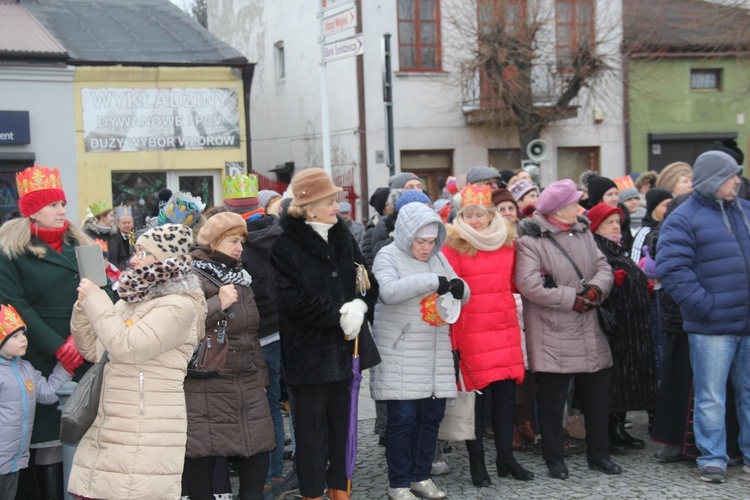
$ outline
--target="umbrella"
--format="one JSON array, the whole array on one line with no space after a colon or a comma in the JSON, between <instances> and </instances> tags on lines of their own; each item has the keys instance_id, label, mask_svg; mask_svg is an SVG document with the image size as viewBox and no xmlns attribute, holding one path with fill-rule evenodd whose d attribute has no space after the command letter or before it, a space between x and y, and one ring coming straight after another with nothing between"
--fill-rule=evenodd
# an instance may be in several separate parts
<instances>
[{"instance_id":1,"label":"umbrella","mask_svg":"<svg viewBox=\"0 0 750 500\"><path fill-rule=\"evenodd\" d=\"M351 492L351 481L356 462L357 452L357 440L358 398L362 377L360 371L360 360L358 351L359 347L359 336L355 340L354 351L352 361L352 376L350 384L350 407L346 453L346 472L348 480L347 483L347 495Z\"/></svg>"}]
</instances>

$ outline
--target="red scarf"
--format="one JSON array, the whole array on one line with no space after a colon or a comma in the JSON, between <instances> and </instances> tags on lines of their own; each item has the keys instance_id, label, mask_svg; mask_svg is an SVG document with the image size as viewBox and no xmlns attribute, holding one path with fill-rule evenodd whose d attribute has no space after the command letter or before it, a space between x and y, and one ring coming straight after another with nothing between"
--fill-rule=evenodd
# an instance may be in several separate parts
<instances>
[{"instance_id":1,"label":"red scarf","mask_svg":"<svg viewBox=\"0 0 750 500\"><path fill-rule=\"evenodd\" d=\"M65 221L63 227L56 229L44 229L39 227L32 223L31 224L31 229L32 235L36 237L59 253L62 253L63 239L65 232L68 228L68 221Z\"/></svg>"},{"instance_id":2,"label":"red scarf","mask_svg":"<svg viewBox=\"0 0 750 500\"><path fill-rule=\"evenodd\" d=\"M545 219L552 224L560 229L564 232L568 232L571 228L573 224L567 224L555 218L550 216L544 215Z\"/></svg>"}]
</instances>

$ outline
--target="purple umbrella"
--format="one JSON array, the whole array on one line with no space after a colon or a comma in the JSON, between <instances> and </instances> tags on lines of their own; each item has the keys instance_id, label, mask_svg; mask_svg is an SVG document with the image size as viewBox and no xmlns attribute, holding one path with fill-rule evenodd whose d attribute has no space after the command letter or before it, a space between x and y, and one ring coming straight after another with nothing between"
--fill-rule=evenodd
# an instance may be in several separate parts
<instances>
[{"instance_id":1,"label":"purple umbrella","mask_svg":"<svg viewBox=\"0 0 750 500\"><path fill-rule=\"evenodd\" d=\"M357 439L358 399L360 386L362 378L360 371L360 360L358 352L359 344L359 336L355 340L354 351L352 361L352 377L350 385L350 410L348 426L348 432L346 452L346 472L348 480L347 483L347 494L351 494L351 486L353 473L355 466L357 454Z\"/></svg>"}]
</instances>

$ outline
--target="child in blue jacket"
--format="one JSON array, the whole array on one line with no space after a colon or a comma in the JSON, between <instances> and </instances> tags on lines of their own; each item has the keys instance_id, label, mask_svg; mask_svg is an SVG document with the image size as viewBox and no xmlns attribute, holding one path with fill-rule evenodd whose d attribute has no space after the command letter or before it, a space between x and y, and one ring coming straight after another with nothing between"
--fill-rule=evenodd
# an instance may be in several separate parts
<instances>
[{"instance_id":1,"label":"child in blue jacket","mask_svg":"<svg viewBox=\"0 0 750 500\"><path fill-rule=\"evenodd\" d=\"M55 391L72 377L58 361L48 380L26 360L21 359L27 349L26 325L12 306L1 305L0 310L0 499L15 498L20 469L28 467L30 441L37 401L43 404L52 404L58 401Z\"/></svg>"}]
</instances>

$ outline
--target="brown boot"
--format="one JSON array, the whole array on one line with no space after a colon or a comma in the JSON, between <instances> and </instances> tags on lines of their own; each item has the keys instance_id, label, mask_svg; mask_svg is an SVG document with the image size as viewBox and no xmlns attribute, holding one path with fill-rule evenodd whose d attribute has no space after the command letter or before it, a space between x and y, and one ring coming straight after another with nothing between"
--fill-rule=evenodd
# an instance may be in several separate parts
<instances>
[{"instance_id":1,"label":"brown boot","mask_svg":"<svg viewBox=\"0 0 750 500\"><path fill-rule=\"evenodd\" d=\"M522 437L526 440L533 443L535 441L537 433L535 429L534 423L530 420L524 418L518 425L519 430Z\"/></svg>"},{"instance_id":2,"label":"brown boot","mask_svg":"<svg viewBox=\"0 0 750 500\"><path fill-rule=\"evenodd\" d=\"M350 496L345 490L329 489L325 492L329 500L350 500Z\"/></svg>"},{"instance_id":3,"label":"brown boot","mask_svg":"<svg viewBox=\"0 0 750 500\"><path fill-rule=\"evenodd\" d=\"M522 435L520 430L518 426L514 426L512 446L513 451L521 451L526 449L526 442Z\"/></svg>"}]
</instances>

